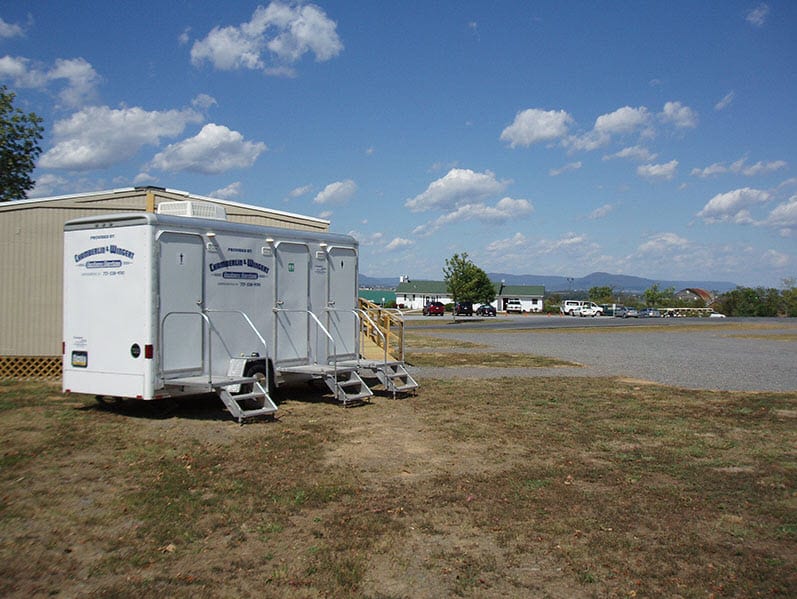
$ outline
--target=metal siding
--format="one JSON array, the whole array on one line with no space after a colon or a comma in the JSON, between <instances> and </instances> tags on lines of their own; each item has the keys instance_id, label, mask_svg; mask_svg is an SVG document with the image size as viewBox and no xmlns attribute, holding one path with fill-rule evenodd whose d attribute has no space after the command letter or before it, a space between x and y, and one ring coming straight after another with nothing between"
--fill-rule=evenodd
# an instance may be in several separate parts
<instances>
[{"instance_id":1,"label":"metal siding","mask_svg":"<svg viewBox=\"0 0 797 599\"><path fill-rule=\"evenodd\" d=\"M66 197L40 202L0 203L0 319L0 355L13 356L56 356L61 354L63 262L63 224L70 219L113 212L144 211L146 207L146 190L123 190L125 191ZM230 221L290 229L322 232L329 230L325 223L285 213L269 213L267 209L233 207L225 206ZM154 189L156 202L194 199L190 195ZM197 201L212 201L206 197Z\"/></svg>"}]
</instances>

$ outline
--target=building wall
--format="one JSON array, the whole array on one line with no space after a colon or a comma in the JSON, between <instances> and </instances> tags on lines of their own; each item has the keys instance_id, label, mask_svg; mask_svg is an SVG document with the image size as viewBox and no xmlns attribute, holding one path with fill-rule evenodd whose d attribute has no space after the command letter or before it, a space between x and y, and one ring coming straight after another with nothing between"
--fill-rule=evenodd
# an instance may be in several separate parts
<instances>
[{"instance_id":1,"label":"building wall","mask_svg":"<svg viewBox=\"0 0 797 599\"><path fill-rule=\"evenodd\" d=\"M113 192L31 201L0 203L0 313L0 356L60 356L62 335L63 235L63 224L70 219L114 212L145 211L147 207L147 189L130 189ZM224 205L229 221L302 230L328 231L328 222L318 219L197 197L181 192L149 189L155 202L193 199Z\"/></svg>"}]
</instances>

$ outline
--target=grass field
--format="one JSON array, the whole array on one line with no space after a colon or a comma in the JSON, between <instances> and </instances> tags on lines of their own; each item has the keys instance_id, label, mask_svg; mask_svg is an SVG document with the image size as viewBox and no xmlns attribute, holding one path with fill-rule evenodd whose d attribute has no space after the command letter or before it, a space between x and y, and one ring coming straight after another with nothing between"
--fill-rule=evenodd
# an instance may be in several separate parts
<instances>
[{"instance_id":1,"label":"grass field","mask_svg":"<svg viewBox=\"0 0 797 599\"><path fill-rule=\"evenodd\" d=\"M373 597L736 597L797 596L797 394L694 392L606 379L504 378L471 383L451 380L423 380L419 395L396 401L383 396L360 408L342 409L316 390L294 389L285 394L278 421L235 424L216 399L184 401L168 414L152 404L131 401L107 408L84 396L61 397L57 386L0 382L0 595L10 597L52 596L75 597Z\"/></svg>"}]
</instances>

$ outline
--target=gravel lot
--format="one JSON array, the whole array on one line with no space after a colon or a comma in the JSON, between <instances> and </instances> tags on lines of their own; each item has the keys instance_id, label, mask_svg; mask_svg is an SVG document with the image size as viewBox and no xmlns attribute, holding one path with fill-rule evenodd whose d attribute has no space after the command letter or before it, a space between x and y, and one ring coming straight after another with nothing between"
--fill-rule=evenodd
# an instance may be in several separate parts
<instances>
[{"instance_id":1,"label":"gravel lot","mask_svg":"<svg viewBox=\"0 0 797 599\"><path fill-rule=\"evenodd\" d=\"M583 367L542 369L448 368L418 368L413 371L419 378L456 376L470 378L509 376L616 376L649 381L682 388L752 391L797 391L797 319L728 319L717 321L705 319L636 321L625 326L603 320L586 319L575 326L574 319L527 317L527 322L509 319L504 322L512 329L500 329L503 319L497 321L465 323L449 327L457 331L450 331L444 326L427 331L429 335L479 343L490 347L480 351L525 352L577 362Z\"/></svg>"}]
</instances>

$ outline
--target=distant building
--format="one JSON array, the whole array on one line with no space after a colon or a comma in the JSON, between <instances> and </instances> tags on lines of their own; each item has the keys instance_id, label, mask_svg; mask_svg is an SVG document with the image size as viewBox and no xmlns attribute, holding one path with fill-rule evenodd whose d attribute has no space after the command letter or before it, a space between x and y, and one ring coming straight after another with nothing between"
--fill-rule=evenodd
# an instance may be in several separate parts
<instances>
[{"instance_id":1,"label":"distant building","mask_svg":"<svg viewBox=\"0 0 797 599\"><path fill-rule=\"evenodd\" d=\"M411 281L408 277L403 276L396 290L396 302L399 307L403 306L407 309L420 310L429 302L439 301L445 304L453 302L453 298L447 289L445 282L426 280ZM507 300L519 300L523 311L528 312L541 312L543 308L544 286L538 285L525 286L521 285L506 285L502 282L494 283L496 294L496 299L492 304L498 311L505 311Z\"/></svg>"},{"instance_id":2,"label":"distant building","mask_svg":"<svg viewBox=\"0 0 797 599\"><path fill-rule=\"evenodd\" d=\"M674 297L679 300L686 301L695 301L702 300L706 306L710 305L715 299L712 293L705 290L697 288L686 288L675 293Z\"/></svg>"},{"instance_id":3,"label":"distant building","mask_svg":"<svg viewBox=\"0 0 797 599\"><path fill-rule=\"evenodd\" d=\"M377 304L383 306L396 301L396 292L388 289L360 289L357 295L361 298Z\"/></svg>"}]
</instances>

